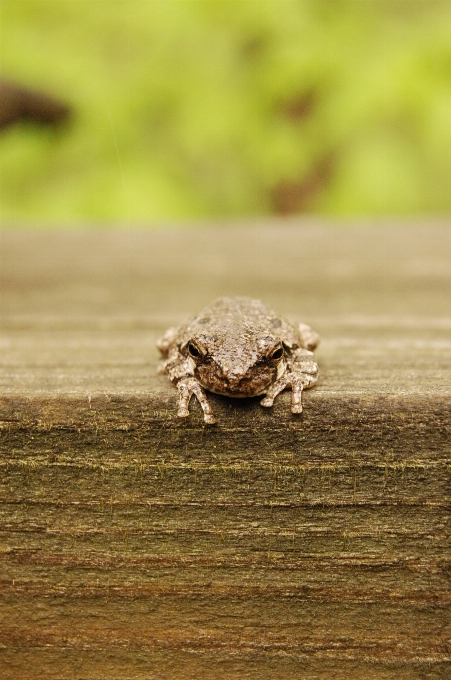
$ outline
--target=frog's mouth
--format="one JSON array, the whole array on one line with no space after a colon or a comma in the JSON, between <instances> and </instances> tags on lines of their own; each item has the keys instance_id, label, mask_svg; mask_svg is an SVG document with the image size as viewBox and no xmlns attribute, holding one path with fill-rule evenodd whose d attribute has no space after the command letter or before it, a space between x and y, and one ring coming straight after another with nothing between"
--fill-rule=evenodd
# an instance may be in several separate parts
<instances>
[{"instance_id":1,"label":"frog's mouth","mask_svg":"<svg viewBox=\"0 0 451 680\"><path fill-rule=\"evenodd\" d=\"M261 389L255 389L255 387L248 386L239 387L241 388L227 389L226 387L218 388L206 385L203 385L208 391L224 396L236 398L246 398L260 396L266 393L266 392L270 384L270 382Z\"/></svg>"},{"instance_id":2,"label":"frog's mouth","mask_svg":"<svg viewBox=\"0 0 451 680\"><path fill-rule=\"evenodd\" d=\"M258 396L265 394L270 385L277 379L277 369L267 366L260 368L249 375L232 377L226 377L215 372L199 370L196 376L203 387L211 392L225 396L236 398L244 398Z\"/></svg>"}]
</instances>

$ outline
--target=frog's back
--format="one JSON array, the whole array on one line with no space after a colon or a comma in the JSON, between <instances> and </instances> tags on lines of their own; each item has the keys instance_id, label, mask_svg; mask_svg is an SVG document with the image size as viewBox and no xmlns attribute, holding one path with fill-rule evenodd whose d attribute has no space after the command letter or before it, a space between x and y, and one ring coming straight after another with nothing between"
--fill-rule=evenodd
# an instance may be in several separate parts
<instances>
[{"instance_id":1,"label":"frog's back","mask_svg":"<svg viewBox=\"0 0 451 680\"><path fill-rule=\"evenodd\" d=\"M245 326L250 332L272 334L276 335L290 347L299 346L299 336L297 330L287 321L265 305L261 300L242 296L235 297L222 297L217 299L205 308L184 327L182 335L185 341L191 333L212 333L222 337L226 335L230 337L240 336Z\"/></svg>"},{"instance_id":2,"label":"frog's back","mask_svg":"<svg viewBox=\"0 0 451 680\"><path fill-rule=\"evenodd\" d=\"M277 315L264 305L260 300L247 297L222 297L217 299L205 308L188 323L192 329L194 327L211 329L216 326L232 328L238 325L241 326L245 324L258 326L262 328L268 326L273 318Z\"/></svg>"},{"instance_id":3,"label":"frog's back","mask_svg":"<svg viewBox=\"0 0 451 680\"><path fill-rule=\"evenodd\" d=\"M260 320L263 322L277 315L271 310L260 300L242 296L235 297L222 297L217 299L203 311L209 310L214 318L235 317L238 319L252 319L256 321Z\"/></svg>"}]
</instances>

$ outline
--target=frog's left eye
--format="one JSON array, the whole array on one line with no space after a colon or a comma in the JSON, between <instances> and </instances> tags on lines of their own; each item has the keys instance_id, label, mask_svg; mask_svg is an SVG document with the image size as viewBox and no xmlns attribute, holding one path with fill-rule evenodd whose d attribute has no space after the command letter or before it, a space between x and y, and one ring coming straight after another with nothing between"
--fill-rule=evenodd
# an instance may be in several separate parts
<instances>
[{"instance_id":1,"label":"frog's left eye","mask_svg":"<svg viewBox=\"0 0 451 680\"><path fill-rule=\"evenodd\" d=\"M197 346L194 343L190 342L187 347L189 353L193 358L198 359L201 355L201 353Z\"/></svg>"},{"instance_id":2,"label":"frog's left eye","mask_svg":"<svg viewBox=\"0 0 451 680\"><path fill-rule=\"evenodd\" d=\"M276 361L278 361L283 357L284 351L282 346L281 346L277 348L276 348L271 355L271 360Z\"/></svg>"}]
</instances>

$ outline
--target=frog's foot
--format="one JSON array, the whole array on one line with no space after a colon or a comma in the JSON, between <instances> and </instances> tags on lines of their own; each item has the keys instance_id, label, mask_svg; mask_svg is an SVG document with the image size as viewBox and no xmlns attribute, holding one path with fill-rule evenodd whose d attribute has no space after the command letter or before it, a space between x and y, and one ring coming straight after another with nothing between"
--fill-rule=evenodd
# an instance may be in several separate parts
<instances>
[{"instance_id":1,"label":"frog's foot","mask_svg":"<svg viewBox=\"0 0 451 680\"><path fill-rule=\"evenodd\" d=\"M189 403L192 395L194 394L197 398L202 408L204 417L204 422L208 424L215 424L216 421L211 408L204 391L199 382L194 377L186 377L178 381L177 386L179 392L177 416L181 417L185 417L189 416Z\"/></svg>"}]
</instances>

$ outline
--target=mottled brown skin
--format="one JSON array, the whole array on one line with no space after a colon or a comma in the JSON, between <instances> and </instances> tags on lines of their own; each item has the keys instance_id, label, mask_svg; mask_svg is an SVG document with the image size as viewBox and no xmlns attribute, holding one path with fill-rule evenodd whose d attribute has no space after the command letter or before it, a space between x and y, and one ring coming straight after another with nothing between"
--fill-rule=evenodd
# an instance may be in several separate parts
<instances>
[{"instance_id":1,"label":"mottled brown skin","mask_svg":"<svg viewBox=\"0 0 451 680\"><path fill-rule=\"evenodd\" d=\"M193 394L198 398L203 410L205 422L211 424L216 422L204 390L231 397L240 398L265 395L260 405L271 407L277 394L287 387L292 387L292 399L291 412L302 413L301 393L303 389L313 386L317 380L318 366L313 360L313 350L318 345L319 337L309 326L300 323L297 328L265 306L260 300L243 297L218 299L185 324L177 328L170 328L156 344L164 357L159 368L161 373L166 373L179 390L178 415L184 417L189 416L189 402Z\"/></svg>"}]
</instances>

